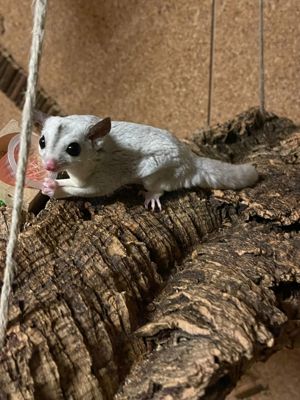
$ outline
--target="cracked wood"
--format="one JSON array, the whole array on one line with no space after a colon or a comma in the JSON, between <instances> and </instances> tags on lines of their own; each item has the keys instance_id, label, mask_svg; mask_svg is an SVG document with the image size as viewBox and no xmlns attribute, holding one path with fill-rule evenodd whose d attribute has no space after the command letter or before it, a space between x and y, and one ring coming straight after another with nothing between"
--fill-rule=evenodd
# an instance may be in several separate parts
<instances>
[{"instance_id":1,"label":"cracked wood","mask_svg":"<svg viewBox=\"0 0 300 400\"><path fill-rule=\"evenodd\" d=\"M264 355L272 346L287 318L279 308L277 288L282 284L299 283L299 267L296 262L299 249L299 134L291 121L267 113L264 124L256 110L251 110L231 121L208 132L200 131L191 144L194 151L227 160L255 162L262 176L258 185L238 192L191 190L166 194L162 213L152 213L144 209L136 197L138 188L126 189L107 199L60 201L53 201L35 218L28 216L21 234L17 257L19 268L15 282L6 345L0 357L0 398L10 394L12 399L112 399L118 390L117 399L153 399L222 399L250 362ZM1 209L0 230L1 264L3 268L9 210Z\"/></svg>"}]
</instances>

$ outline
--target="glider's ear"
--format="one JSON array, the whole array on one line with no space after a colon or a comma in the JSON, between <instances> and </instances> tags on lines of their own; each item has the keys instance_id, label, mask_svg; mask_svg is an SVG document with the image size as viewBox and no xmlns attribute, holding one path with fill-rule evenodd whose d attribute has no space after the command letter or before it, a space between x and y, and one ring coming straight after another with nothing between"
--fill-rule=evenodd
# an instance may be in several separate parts
<instances>
[{"instance_id":1,"label":"glider's ear","mask_svg":"<svg viewBox=\"0 0 300 400\"><path fill-rule=\"evenodd\" d=\"M98 122L90 128L87 134L87 137L93 141L102 138L108 134L110 132L111 128L111 121L110 117L108 117Z\"/></svg>"},{"instance_id":2,"label":"glider's ear","mask_svg":"<svg viewBox=\"0 0 300 400\"><path fill-rule=\"evenodd\" d=\"M34 110L33 113L33 124L41 130L47 118L49 118L50 117L46 114L38 110Z\"/></svg>"}]
</instances>

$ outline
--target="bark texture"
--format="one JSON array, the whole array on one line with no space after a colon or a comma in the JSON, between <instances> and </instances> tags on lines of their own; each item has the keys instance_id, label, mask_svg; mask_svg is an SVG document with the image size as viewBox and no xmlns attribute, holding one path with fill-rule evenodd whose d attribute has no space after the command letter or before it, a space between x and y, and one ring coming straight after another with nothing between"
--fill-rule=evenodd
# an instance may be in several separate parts
<instances>
[{"instance_id":1,"label":"bark texture","mask_svg":"<svg viewBox=\"0 0 300 400\"><path fill-rule=\"evenodd\" d=\"M26 73L16 62L4 47L0 44L0 90L13 102L20 108L23 108L25 91L26 91L27 79ZM36 108L50 115L56 115L61 114L60 108L56 102L46 94L44 90L38 87L36 97Z\"/></svg>"},{"instance_id":2,"label":"bark texture","mask_svg":"<svg viewBox=\"0 0 300 400\"><path fill-rule=\"evenodd\" d=\"M262 357L274 349L274 339L280 335L287 318L295 318L300 285L299 248L299 215L300 181L299 177L300 135L291 121L267 113L263 119L255 109L250 111L221 126L198 133L191 145L195 152L236 162L249 161L257 164L262 179L256 186L238 192L190 190L164 195L162 213L151 213L142 207L136 188L126 189L107 199L63 201L51 201L37 217L27 216L20 238L17 259L19 267L15 282L6 343L0 357L0 398L27 399L111 399L119 389L117 399L222 399L251 361ZM1 265L3 269L9 210L0 209Z\"/></svg>"}]
</instances>

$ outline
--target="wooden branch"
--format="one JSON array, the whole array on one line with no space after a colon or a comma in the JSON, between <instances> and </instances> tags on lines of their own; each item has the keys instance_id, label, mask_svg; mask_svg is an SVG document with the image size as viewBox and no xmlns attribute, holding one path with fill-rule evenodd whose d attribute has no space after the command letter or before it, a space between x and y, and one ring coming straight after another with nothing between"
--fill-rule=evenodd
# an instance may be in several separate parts
<instances>
[{"instance_id":1,"label":"wooden branch","mask_svg":"<svg viewBox=\"0 0 300 400\"><path fill-rule=\"evenodd\" d=\"M26 72L20 67L6 49L0 45L0 89L9 99L15 103L17 107L22 108L24 101L24 95L26 90L27 80ZM61 109L55 101L50 97L46 93L43 89L39 88L36 97L36 108L50 115L58 115L62 113Z\"/></svg>"},{"instance_id":2,"label":"wooden branch","mask_svg":"<svg viewBox=\"0 0 300 400\"><path fill-rule=\"evenodd\" d=\"M286 285L295 284L295 290L300 291L300 249L299 245L300 195L299 163L300 149L300 132L285 136L286 130L268 137L268 131L266 126L263 145L259 144L253 149L251 158L259 167L264 176L261 182L255 188L238 193L215 191L215 200L224 201L222 208L229 204L243 209L234 223L224 228L205 243L198 246L183 263L152 305L153 311L149 316L150 321L137 331L148 342L152 352L131 371L117 399L223 399L234 385L244 369L253 361L263 357L265 352L274 345L274 341L287 318L278 308L278 295ZM228 137L228 133L218 138Z\"/></svg>"},{"instance_id":3,"label":"wooden branch","mask_svg":"<svg viewBox=\"0 0 300 400\"><path fill-rule=\"evenodd\" d=\"M53 201L35 218L28 218L21 235L17 257L19 268L14 288L6 346L0 357L0 397L10 394L12 399L24 398L63 399L111 399L119 388L118 398L149 399L197 398L222 399L246 366L272 346L287 317L279 309L273 289L284 283L299 282L299 268L296 262L296 244L299 228L299 179L296 165L299 160L299 135L290 121L268 114L263 126L255 109L212 131L213 139L202 131L192 144L195 151L215 155L221 148L224 159L255 161L263 177L258 186L238 192L190 190L167 194L163 199L164 210L160 213L151 213L142 207L136 188L126 189L110 198L90 201ZM8 210L3 209L0 224L0 238L1 266L3 266ZM120 385L125 378L125 384L120 391Z\"/></svg>"}]
</instances>

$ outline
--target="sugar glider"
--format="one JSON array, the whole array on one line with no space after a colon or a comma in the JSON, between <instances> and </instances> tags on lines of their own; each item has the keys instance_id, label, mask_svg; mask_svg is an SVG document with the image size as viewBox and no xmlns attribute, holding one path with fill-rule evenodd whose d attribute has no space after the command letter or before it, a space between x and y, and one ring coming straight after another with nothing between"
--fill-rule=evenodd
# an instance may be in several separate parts
<instances>
[{"instance_id":1,"label":"sugar glider","mask_svg":"<svg viewBox=\"0 0 300 400\"><path fill-rule=\"evenodd\" d=\"M122 186L135 183L143 185L146 209L150 204L152 211L157 207L161 209L160 198L165 191L173 191L178 189L195 187L221 189L240 189L254 184L258 178L258 174L254 166L247 164L235 165L208 158L200 157L191 152L189 148L168 131L150 126L131 122L113 121L109 118L102 119L93 115L47 116L40 112L34 112L34 121L41 126L41 136L39 140L39 151L45 168L53 173L67 171L70 179L57 179L47 178L43 183L43 193L51 197L62 198L73 196L88 197L109 195Z\"/></svg>"}]
</instances>

